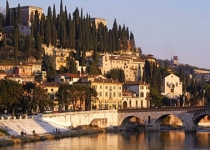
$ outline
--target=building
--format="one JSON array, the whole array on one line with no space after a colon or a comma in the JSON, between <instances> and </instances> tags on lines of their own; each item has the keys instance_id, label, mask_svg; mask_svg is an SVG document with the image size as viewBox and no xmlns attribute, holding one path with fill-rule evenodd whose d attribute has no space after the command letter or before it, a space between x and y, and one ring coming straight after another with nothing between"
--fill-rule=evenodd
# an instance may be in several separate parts
<instances>
[{"instance_id":1,"label":"building","mask_svg":"<svg viewBox=\"0 0 210 150\"><path fill-rule=\"evenodd\" d=\"M69 54L73 51L75 51L70 49L55 48L54 46L50 46L48 47L44 44L42 44L43 49L44 47L45 55L52 56L54 58L55 62L56 70L60 70L60 67L68 67L69 63L68 65L68 62L70 56Z\"/></svg>"},{"instance_id":2,"label":"building","mask_svg":"<svg viewBox=\"0 0 210 150\"><path fill-rule=\"evenodd\" d=\"M166 76L163 81L162 88L162 92L161 94L168 98L173 99L178 99L180 96L181 95L183 94L182 89L182 82L180 82L180 78L177 76L173 74L169 74L171 75Z\"/></svg>"},{"instance_id":3,"label":"building","mask_svg":"<svg viewBox=\"0 0 210 150\"><path fill-rule=\"evenodd\" d=\"M123 109L132 109L143 108L144 105L147 106L143 103L147 101L141 100L140 96L139 98L138 96L137 98L136 92L135 94L133 91L126 90L123 90L122 95L123 93L122 98Z\"/></svg>"},{"instance_id":4,"label":"building","mask_svg":"<svg viewBox=\"0 0 210 150\"><path fill-rule=\"evenodd\" d=\"M138 81L142 78L145 61L139 57L135 55L118 55L104 54L99 56L97 64L102 73L102 75L106 75L112 69L123 69L125 74L125 81ZM92 61L93 60L92 56L86 58L88 60Z\"/></svg>"},{"instance_id":5,"label":"building","mask_svg":"<svg viewBox=\"0 0 210 150\"><path fill-rule=\"evenodd\" d=\"M55 82L58 83L62 83L73 84L73 83L78 81L80 78L81 77L85 75L81 74L74 74L65 73L61 74L58 74L55 78Z\"/></svg>"},{"instance_id":6,"label":"building","mask_svg":"<svg viewBox=\"0 0 210 150\"><path fill-rule=\"evenodd\" d=\"M90 19L92 23L95 23L96 27L96 29L98 29L98 25L101 23L105 26L106 26L106 19L100 18L94 17L96 18L92 18Z\"/></svg>"},{"instance_id":7,"label":"building","mask_svg":"<svg viewBox=\"0 0 210 150\"><path fill-rule=\"evenodd\" d=\"M58 111L59 109L58 103L56 99L56 94L59 88L60 84L53 82L43 82L36 84L47 91L46 92L49 94L49 100L50 98L53 102L54 101L55 106L53 111Z\"/></svg>"},{"instance_id":8,"label":"building","mask_svg":"<svg viewBox=\"0 0 210 150\"><path fill-rule=\"evenodd\" d=\"M6 76L6 72L4 70L0 70L0 79L4 79Z\"/></svg>"},{"instance_id":9,"label":"building","mask_svg":"<svg viewBox=\"0 0 210 150\"><path fill-rule=\"evenodd\" d=\"M132 108L136 107L140 108L149 108L150 106L150 84L144 82L138 81L128 81L123 84L124 97L123 95L123 108ZM133 92L132 93L132 94L128 92L129 91Z\"/></svg>"},{"instance_id":10,"label":"building","mask_svg":"<svg viewBox=\"0 0 210 150\"><path fill-rule=\"evenodd\" d=\"M87 85L95 89L98 94L96 99L92 99L91 106L92 109L118 109L122 107L122 83L111 79L108 79L101 75L87 75L83 77L81 77L79 81L74 83L74 84L81 85Z\"/></svg>"},{"instance_id":11,"label":"building","mask_svg":"<svg viewBox=\"0 0 210 150\"><path fill-rule=\"evenodd\" d=\"M40 20L44 11L43 12L43 8L34 6L30 6L30 5L28 6L20 6L21 14L21 22L20 24L24 26L31 26L31 22L34 20L36 11L37 11L37 14ZM14 11L14 9L17 14L18 7L14 7L16 8L10 8L10 12L11 16L12 14Z\"/></svg>"}]
</instances>

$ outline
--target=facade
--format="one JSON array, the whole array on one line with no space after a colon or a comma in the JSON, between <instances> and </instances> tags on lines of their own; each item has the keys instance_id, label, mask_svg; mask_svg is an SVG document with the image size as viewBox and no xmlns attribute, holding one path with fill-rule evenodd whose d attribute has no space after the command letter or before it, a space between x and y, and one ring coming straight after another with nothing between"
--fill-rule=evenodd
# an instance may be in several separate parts
<instances>
[{"instance_id":1,"label":"facade","mask_svg":"<svg viewBox=\"0 0 210 150\"><path fill-rule=\"evenodd\" d=\"M27 26L31 26L31 21L33 21L35 16L35 12L37 11L39 19L41 19L42 15L44 11L43 12L43 8L34 6L30 6L31 5L27 6L22 6L20 7L21 13L21 25ZM14 7L16 8L10 8L10 14L14 13L13 12L14 9L17 12L18 7Z\"/></svg>"},{"instance_id":2,"label":"facade","mask_svg":"<svg viewBox=\"0 0 210 150\"><path fill-rule=\"evenodd\" d=\"M56 94L59 88L59 84L54 82L41 82L40 84L38 83L37 85L46 90L49 95L49 100L50 98L53 102L54 101L55 106L53 111L58 111L59 109L58 102L56 100Z\"/></svg>"},{"instance_id":3,"label":"facade","mask_svg":"<svg viewBox=\"0 0 210 150\"><path fill-rule=\"evenodd\" d=\"M0 70L0 79L4 79L6 76L6 72L4 70Z\"/></svg>"},{"instance_id":4,"label":"facade","mask_svg":"<svg viewBox=\"0 0 210 150\"><path fill-rule=\"evenodd\" d=\"M136 93L132 92L133 91L123 90L122 94L123 93L122 99L123 109L130 109L145 108L143 107L148 105L145 103L145 104L143 103L147 101L143 100L139 97L137 97Z\"/></svg>"},{"instance_id":5,"label":"facade","mask_svg":"<svg viewBox=\"0 0 210 150\"><path fill-rule=\"evenodd\" d=\"M6 73L7 74L14 74L14 70L15 64L13 63L0 63L0 70L4 70Z\"/></svg>"},{"instance_id":6,"label":"facade","mask_svg":"<svg viewBox=\"0 0 210 150\"><path fill-rule=\"evenodd\" d=\"M55 82L58 83L62 83L73 84L73 83L78 81L80 78L81 77L85 75L77 74L72 74L64 73L62 74L58 74L55 78Z\"/></svg>"},{"instance_id":7,"label":"facade","mask_svg":"<svg viewBox=\"0 0 210 150\"><path fill-rule=\"evenodd\" d=\"M164 80L163 81L162 92L161 94L169 98L178 99L180 96L181 95L183 94L182 89L182 82L180 82L180 78L177 76L173 74L169 74L171 75L166 76Z\"/></svg>"},{"instance_id":8,"label":"facade","mask_svg":"<svg viewBox=\"0 0 210 150\"><path fill-rule=\"evenodd\" d=\"M98 28L98 26L101 22L105 27L106 25L106 19L100 18L95 18L97 17L93 18L90 19L92 23L95 23L96 27L97 30Z\"/></svg>"},{"instance_id":9,"label":"facade","mask_svg":"<svg viewBox=\"0 0 210 150\"><path fill-rule=\"evenodd\" d=\"M68 49L56 48L52 46L47 47L45 44L42 44L43 49L44 47L45 55L53 56L53 57L55 61L56 70L60 70L60 68L61 66L66 67L70 64L67 63L70 56L69 54L71 54L69 53L75 50Z\"/></svg>"},{"instance_id":10,"label":"facade","mask_svg":"<svg viewBox=\"0 0 210 150\"><path fill-rule=\"evenodd\" d=\"M88 76L81 77L79 81L74 83L74 84L81 85L87 85L95 89L98 94L96 99L93 99L91 103L92 106L90 107L93 109L118 109L122 107L122 83L119 82L111 79L108 79L101 75L86 75Z\"/></svg>"},{"instance_id":11,"label":"facade","mask_svg":"<svg viewBox=\"0 0 210 150\"><path fill-rule=\"evenodd\" d=\"M101 71L103 75L106 75L110 70L115 68L122 69L124 70L125 76L125 81L139 81L143 75L143 69L145 62L140 57L133 55L119 55L103 54L105 55L101 55L98 59L99 60L97 63L97 64ZM92 61L92 55L91 57L87 57L87 61L88 60Z\"/></svg>"},{"instance_id":12,"label":"facade","mask_svg":"<svg viewBox=\"0 0 210 150\"><path fill-rule=\"evenodd\" d=\"M128 81L123 84L123 91L126 91L124 92L123 103L123 108L131 108L135 107L142 108L149 108L150 106L150 84L144 82L136 81ZM127 91L131 91L132 93L132 95L128 93L125 92ZM133 103L132 104L132 105L129 104Z\"/></svg>"}]
</instances>

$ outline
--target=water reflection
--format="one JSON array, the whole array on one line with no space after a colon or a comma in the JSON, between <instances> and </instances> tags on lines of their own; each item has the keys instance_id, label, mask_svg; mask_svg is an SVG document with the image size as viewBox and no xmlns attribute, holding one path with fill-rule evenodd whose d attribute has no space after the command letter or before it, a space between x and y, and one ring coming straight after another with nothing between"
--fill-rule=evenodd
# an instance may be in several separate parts
<instances>
[{"instance_id":1,"label":"water reflection","mask_svg":"<svg viewBox=\"0 0 210 150\"><path fill-rule=\"evenodd\" d=\"M16 145L12 147L5 147L0 149L5 150L9 150L13 149L18 150L56 150L60 149L65 150L72 150L70 149L77 150L116 150L178 150L176 149L183 150L204 150L210 149L210 132L206 132L188 133L177 131L167 131L163 132L143 132L139 133L131 132L122 132L118 134L109 133L97 134L72 138L62 139L58 141L53 140L41 142L31 143L26 144L22 145Z\"/></svg>"}]
</instances>

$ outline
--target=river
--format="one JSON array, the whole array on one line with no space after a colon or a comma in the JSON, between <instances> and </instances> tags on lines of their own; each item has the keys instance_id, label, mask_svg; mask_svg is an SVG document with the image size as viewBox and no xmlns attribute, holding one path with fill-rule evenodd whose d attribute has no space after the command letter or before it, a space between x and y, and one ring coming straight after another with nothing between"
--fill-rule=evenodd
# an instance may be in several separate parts
<instances>
[{"instance_id":1,"label":"river","mask_svg":"<svg viewBox=\"0 0 210 150\"><path fill-rule=\"evenodd\" d=\"M117 134L115 133L105 133L89 135L81 136L82 137L67 138L59 140L50 140L41 142L29 143L21 145L17 145L6 147L0 148L2 150L210 150L210 132L186 133L182 131L162 131L160 132L142 132L138 133L132 132L122 132Z\"/></svg>"}]
</instances>

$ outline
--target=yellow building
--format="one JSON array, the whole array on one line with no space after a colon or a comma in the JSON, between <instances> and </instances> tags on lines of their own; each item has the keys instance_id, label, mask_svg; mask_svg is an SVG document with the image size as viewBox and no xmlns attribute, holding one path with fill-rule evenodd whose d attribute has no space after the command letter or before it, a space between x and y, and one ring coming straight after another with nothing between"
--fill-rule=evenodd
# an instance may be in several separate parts
<instances>
[{"instance_id":1,"label":"yellow building","mask_svg":"<svg viewBox=\"0 0 210 150\"><path fill-rule=\"evenodd\" d=\"M106 25L106 19L100 18L94 17L96 18L91 18L91 22L94 23L95 23L96 27L96 30L101 22L105 27Z\"/></svg>"},{"instance_id":2,"label":"yellow building","mask_svg":"<svg viewBox=\"0 0 210 150\"><path fill-rule=\"evenodd\" d=\"M39 19L41 19L41 17L43 13L43 8L34 6L30 6L30 5L28 6L22 6L20 7L21 13L21 24L24 25L29 26L31 25L31 21L33 21L33 18L34 20L36 10L37 10ZM18 7L14 7L16 8L10 8L10 14L14 13L13 12L14 9L17 13L17 11Z\"/></svg>"},{"instance_id":3,"label":"yellow building","mask_svg":"<svg viewBox=\"0 0 210 150\"><path fill-rule=\"evenodd\" d=\"M87 85L95 89L98 94L97 97L98 98L92 99L91 106L92 109L118 109L122 107L122 83L112 79L108 79L101 75L89 75L82 77L79 81L74 83L74 84Z\"/></svg>"}]
</instances>

